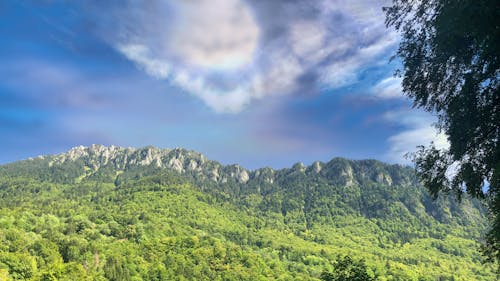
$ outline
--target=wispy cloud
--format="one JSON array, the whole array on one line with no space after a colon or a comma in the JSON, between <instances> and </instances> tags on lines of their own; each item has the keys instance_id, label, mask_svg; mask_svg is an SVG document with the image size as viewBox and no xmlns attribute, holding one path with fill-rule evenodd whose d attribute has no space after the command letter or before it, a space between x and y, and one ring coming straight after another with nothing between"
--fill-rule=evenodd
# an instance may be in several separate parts
<instances>
[{"instance_id":1,"label":"wispy cloud","mask_svg":"<svg viewBox=\"0 0 500 281\"><path fill-rule=\"evenodd\" d=\"M434 124L437 121L435 117L427 112L416 109L409 108L402 90L402 78L390 76L379 81L369 90L373 97L386 103L389 102L405 103L404 109L387 111L382 118L385 122L388 122L391 126L398 127L398 133L394 134L387 138L386 142L390 146L384 158L389 161L405 164L409 164L411 160L410 154L416 151L418 146L433 143L438 148L447 148L449 145L446 135L438 131Z\"/></svg>"},{"instance_id":2,"label":"wispy cloud","mask_svg":"<svg viewBox=\"0 0 500 281\"><path fill-rule=\"evenodd\" d=\"M123 6L110 6L106 15L97 15L99 32L109 44L150 75L165 80L202 100L217 112L239 112L254 100L274 95L288 95L306 91L312 93L328 88L340 87L357 82L359 70L378 59L394 46L397 40L395 34L387 31L384 25L381 8L386 1L324 1L299 0L292 3L288 1L197 0L193 1L150 1L146 4L130 0Z\"/></svg>"},{"instance_id":3,"label":"wispy cloud","mask_svg":"<svg viewBox=\"0 0 500 281\"><path fill-rule=\"evenodd\" d=\"M58 108L62 108L73 109L77 108L96 109L101 108L108 103L109 89L119 91L120 82L116 81L101 80L94 77L94 80L87 79L78 71L63 64L57 64L43 60L19 59L8 59L3 61L4 65L0 70L0 74L3 86L13 92L21 92L20 98L23 100L19 104L25 106L28 104L36 108L43 110ZM18 105L11 105L15 107Z\"/></svg>"},{"instance_id":4,"label":"wispy cloud","mask_svg":"<svg viewBox=\"0 0 500 281\"><path fill-rule=\"evenodd\" d=\"M405 156L409 153L415 152L418 145L429 145L432 141L438 149L450 147L445 134L438 131L433 125L435 118L428 113L414 110L402 110L400 111L390 111L385 114L384 118L391 123L404 127L404 129L398 133L389 137L387 141L389 144L389 150L386 155L386 157L389 161L406 164L410 163L410 159Z\"/></svg>"},{"instance_id":5,"label":"wispy cloud","mask_svg":"<svg viewBox=\"0 0 500 281\"><path fill-rule=\"evenodd\" d=\"M373 95L381 99L395 99L404 98L404 96L402 92L402 88L401 83L402 83L402 79L397 77L389 77L382 80L373 87L372 90Z\"/></svg>"}]
</instances>

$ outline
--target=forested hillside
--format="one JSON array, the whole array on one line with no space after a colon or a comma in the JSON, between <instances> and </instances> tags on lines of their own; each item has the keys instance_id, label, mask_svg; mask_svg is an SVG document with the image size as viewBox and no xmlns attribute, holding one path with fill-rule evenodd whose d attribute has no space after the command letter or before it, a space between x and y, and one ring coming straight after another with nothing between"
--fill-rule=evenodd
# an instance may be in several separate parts
<instances>
[{"instance_id":1,"label":"forested hillside","mask_svg":"<svg viewBox=\"0 0 500 281\"><path fill-rule=\"evenodd\" d=\"M478 242L487 229L484 208L480 202L465 198L458 204L451 196L434 201L419 184L411 168L386 164L373 160L351 161L337 157L326 163L316 162L309 167L299 163L288 169L276 170L265 168L249 171L237 165L224 166L195 152L181 149L165 150L149 147L138 149L94 145L90 147L78 147L60 155L40 157L0 166L0 280L317 280L326 272L331 272L338 257L348 256L366 262L368 274L376 280L495 280L492 266L482 264Z\"/></svg>"}]
</instances>

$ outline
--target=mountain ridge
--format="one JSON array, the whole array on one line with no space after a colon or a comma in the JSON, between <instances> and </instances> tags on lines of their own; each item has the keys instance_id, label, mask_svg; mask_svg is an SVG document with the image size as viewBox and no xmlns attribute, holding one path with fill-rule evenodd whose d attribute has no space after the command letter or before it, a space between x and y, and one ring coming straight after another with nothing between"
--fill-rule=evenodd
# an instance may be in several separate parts
<instances>
[{"instance_id":1,"label":"mountain ridge","mask_svg":"<svg viewBox=\"0 0 500 281\"><path fill-rule=\"evenodd\" d=\"M92 145L88 147L78 146L60 154L43 156L0 166L0 176L12 176L36 178L41 181L68 184L76 184L87 181L93 181L101 183L112 183L118 188L128 182L143 178L154 177L159 182L165 182L165 178L175 178L177 182L188 182L202 191L207 192L223 200L244 201L249 196L256 195L263 196L265 202L273 206L273 198L278 197L282 201L276 209L285 214L293 210L305 209L311 192L320 192L321 196L345 197L340 202L347 200L351 210L368 217L373 216L385 216L384 212L378 211L374 214L364 209L379 208L373 206L368 198L363 194L372 192L370 188L382 194L374 195L378 198L397 189L400 194L396 197L387 199L387 207L402 201L401 211L408 211L415 215L424 213L442 222L452 221L456 216L463 219L465 224L478 223L486 211L479 201L467 199L465 204L456 203L453 196L439 198L443 207L437 208L425 189L421 185L412 168L394 164L388 164L375 160L352 160L336 157L325 163L317 160L308 166L298 162L289 168L277 169L266 167L253 170L248 170L237 164L225 165L210 159L198 152L181 148L169 149L162 149L151 146L140 148L126 148L115 146ZM472 207L480 211L469 214L468 208ZM347 199L355 194L353 198Z\"/></svg>"},{"instance_id":2,"label":"mountain ridge","mask_svg":"<svg viewBox=\"0 0 500 281\"><path fill-rule=\"evenodd\" d=\"M317 161L308 166L301 163L282 169L263 168L248 170L236 164L225 165L207 158L200 153L184 149L134 148L95 145L88 147L79 146L61 154L37 157L0 166L0 278L6 274L16 280L107 280L319 280L322 271L333 269L337 255L350 255L356 258L365 258L375 280L492 280L492 268L481 265L477 242L487 229L485 208L480 201L465 197L460 204L451 196L433 199L419 182L412 167L386 164L375 160L349 160L337 157L325 163Z\"/></svg>"},{"instance_id":3,"label":"mountain ridge","mask_svg":"<svg viewBox=\"0 0 500 281\"><path fill-rule=\"evenodd\" d=\"M350 185L356 183L350 163L363 163L376 164L386 168L391 167L403 169L411 169L410 167L394 164L388 164L381 161L372 159L360 160L351 160L337 156L327 162L315 161L310 165L306 166L301 162L295 163L291 167L278 169L267 167L252 169L247 169L238 164L232 164L224 165L217 161L209 159L199 152L182 148L159 148L152 146L147 146L139 148L100 145L95 144L88 146L76 146L65 152L52 155L44 155L1 165L0 167L38 161L46 161L49 167L59 166L69 162L83 161L88 173L97 172L101 167L110 166L118 171L122 171L139 166L153 166L159 168L172 170L180 173L193 172L219 183L225 183L231 178L240 183L245 183L264 174L268 175L267 181L274 181L275 179L268 176L285 171L299 171L309 174L313 173L320 174L333 167L340 170L338 176L345 179L345 184ZM375 181L392 185L393 178L386 171L373 175Z\"/></svg>"}]
</instances>

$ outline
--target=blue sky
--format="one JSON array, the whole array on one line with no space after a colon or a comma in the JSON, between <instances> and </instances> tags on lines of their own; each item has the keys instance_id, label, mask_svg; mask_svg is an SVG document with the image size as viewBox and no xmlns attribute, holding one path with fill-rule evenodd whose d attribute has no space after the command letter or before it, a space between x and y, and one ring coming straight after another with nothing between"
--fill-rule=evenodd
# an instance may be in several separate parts
<instances>
[{"instance_id":1,"label":"blue sky","mask_svg":"<svg viewBox=\"0 0 500 281\"><path fill-rule=\"evenodd\" d=\"M415 150L415 146L435 141L440 146L446 146L446 139L431 127L434 117L411 107L411 102L401 95L400 79L392 77L398 62L389 62L397 47L398 35L385 28L381 7L388 1L229 0L155 1L37 1L6 0L0 3L0 164L38 155L59 153L78 145L100 144L139 147L150 145L165 148L181 147L198 151L225 164L239 163L248 168L290 166L296 162L326 161L337 156L355 159L373 158L392 163L407 163L402 154Z\"/></svg>"}]
</instances>

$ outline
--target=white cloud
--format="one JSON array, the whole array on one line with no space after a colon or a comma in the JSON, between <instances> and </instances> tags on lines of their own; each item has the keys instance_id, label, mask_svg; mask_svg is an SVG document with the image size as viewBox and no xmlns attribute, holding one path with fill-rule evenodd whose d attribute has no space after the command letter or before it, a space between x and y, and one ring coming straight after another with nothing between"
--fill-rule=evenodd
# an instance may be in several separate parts
<instances>
[{"instance_id":1,"label":"white cloud","mask_svg":"<svg viewBox=\"0 0 500 281\"><path fill-rule=\"evenodd\" d=\"M433 142L437 147L442 148L446 148L448 145L448 143L445 135L441 133L437 133L435 129L430 126L417 126L392 136L387 140L390 144L389 158L393 161L398 162L408 163L410 161L404 157L408 153L415 152L418 145L427 145Z\"/></svg>"},{"instance_id":2,"label":"white cloud","mask_svg":"<svg viewBox=\"0 0 500 281\"><path fill-rule=\"evenodd\" d=\"M317 63L323 59L328 55L328 51L324 47L327 32L326 27L314 20L310 20L308 21L298 21L292 24L290 28L290 39L293 51L299 57L305 58L311 63Z\"/></svg>"},{"instance_id":3,"label":"white cloud","mask_svg":"<svg viewBox=\"0 0 500 281\"><path fill-rule=\"evenodd\" d=\"M373 63L396 44L396 35L386 30L381 8L385 1L375 1L368 4L364 1L324 1L312 2L305 0L292 3L280 0L258 2L239 0L193 0L189 1L152 1L147 4L130 1L127 7L111 14L116 26L107 31L110 44L148 74L159 79L165 79L192 95L198 97L217 112L239 112L254 100L274 95L292 94L305 89L310 93L325 88L336 88L357 82L359 69Z\"/></svg>"},{"instance_id":4,"label":"white cloud","mask_svg":"<svg viewBox=\"0 0 500 281\"><path fill-rule=\"evenodd\" d=\"M174 55L185 63L196 67L213 68L236 68L251 63L253 54L257 46L259 34L259 30L248 6L241 0L199 0L197 1L179 1L175 7L177 18L172 22L171 33L165 38L168 42L168 47Z\"/></svg>"},{"instance_id":5,"label":"white cloud","mask_svg":"<svg viewBox=\"0 0 500 281\"><path fill-rule=\"evenodd\" d=\"M168 61L158 59L153 57L148 47L140 44L129 44L127 45L117 45L116 48L124 55L129 59L135 62L141 68L147 73L157 78L166 78L169 76L171 68Z\"/></svg>"},{"instance_id":6,"label":"white cloud","mask_svg":"<svg viewBox=\"0 0 500 281\"><path fill-rule=\"evenodd\" d=\"M387 161L408 164L412 161L406 157L407 154L415 152L420 145L429 145L432 141L436 147L440 149L450 147L446 135L438 131L433 124L437 119L429 113L415 109L405 109L407 110L391 111L385 113L384 119L390 123L399 127L403 127L402 131L389 137L387 141L389 145L389 149L386 154ZM388 77L378 82L371 90L371 94L381 100L398 99L406 98L403 94L401 85L402 79L397 77Z\"/></svg>"},{"instance_id":7,"label":"white cloud","mask_svg":"<svg viewBox=\"0 0 500 281\"><path fill-rule=\"evenodd\" d=\"M388 121L405 127L404 130L388 138L388 142L390 147L385 157L390 161L405 164L409 164L411 161L404 156L408 153L416 152L418 145L427 145L433 142L438 149L448 148L449 144L446 135L439 132L433 125L436 119L426 112L421 112L413 110L406 110L402 111L387 112L384 117Z\"/></svg>"},{"instance_id":8,"label":"white cloud","mask_svg":"<svg viewBox=\"0 0 500 281\"><path fill-rule=\"evenodd\" d=\"M382 80L377 84L373 87L372 92L376 97L383 99L391 99L404 98L404 96L402 92L402 88L401 83L402 83L402 79L397 77L389 77L387 78Z\"/></svg>"}]
</instances>

